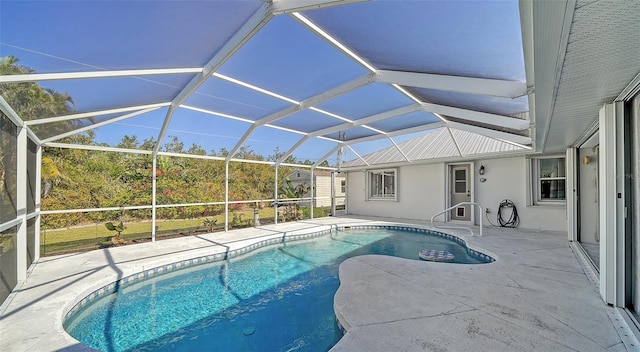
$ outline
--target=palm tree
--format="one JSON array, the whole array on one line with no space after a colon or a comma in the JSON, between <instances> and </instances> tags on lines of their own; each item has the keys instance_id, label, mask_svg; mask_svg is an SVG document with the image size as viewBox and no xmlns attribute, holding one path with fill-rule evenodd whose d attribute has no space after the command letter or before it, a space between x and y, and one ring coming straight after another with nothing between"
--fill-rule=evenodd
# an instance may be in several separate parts
<instances>
[{"instance_id":1,"label":"palm tree","mask_svg":"<svg viewBox=\"0 0 640 352\"><path fill-rule=\"evenodd\" d=\"M69 114L74 112L72 98L69 94L55 91L49 88L44 88L33 82L25 82L21 83L6 83L0 84L0 93L22 120L29 120ZM43 156L42 161L42 197L46 198L52 188L65 178L53 157ZM78 120L74 121L64 121L51 124L36 125L30 128L38 135L40 131L46 133L45 137L57 135L75 129L78 124L83 124L83 121ZM31 74L34 70L19 64L19 59L13 56L0 57L0 75ZM68 140L81 143L93 143L93 134L89 132L81 136L71 136ZM3 162L7 165L12 163Z\"/></svg>"},{"instance_id":2,"label":"palm tree","mask_svg":"<svg viewBox=\"0 0 640 352\"><path fill-rule=\"evenodd\" d=\"M24 82L20 83L6 83L0 84L0 94L9 104L23 120L30 120L61 115L68 114L73 112L73 100L69 94L58 92L52 89L42 87L34 82ZM18 64L19 59L13 56L0 57L0 75L28 74L35 73L32 69ZM69 131L69 128L63 124L55 124L59 130ZM46 126L50 129L53 126Z\"/></svg>"}]
</instances>

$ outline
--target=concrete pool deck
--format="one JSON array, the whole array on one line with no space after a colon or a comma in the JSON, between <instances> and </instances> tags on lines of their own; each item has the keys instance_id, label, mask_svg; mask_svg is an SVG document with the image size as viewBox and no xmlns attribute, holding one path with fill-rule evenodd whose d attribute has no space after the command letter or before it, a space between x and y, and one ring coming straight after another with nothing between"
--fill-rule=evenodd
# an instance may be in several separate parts
<instances>
[{"instance_id":1,"label":"concrete pool deck","mask_svg":"<svg viewBox=\"0 0 640 352\"><path fill-rule=\"evenodd\" d=\"M334 301L335 313L348 332L331 351L628 351L638 346L634 336L625 336L624 324L618 311L604 304L570 247L565 234L500 228L485 228L484 237L469 237L468 231L442 230L463 237L471 246L498 258L495 263L479 265L435 263L381 256L352 257L340 266L340 286ZM87 294L118 279L169 263L236 249L271 238L326 229L332 225L377 224L406 224L424 228L425 223L396 219L353 217L336 217L264 226L106 249L83 253L41 258L33 267L26 281L17 287L0 310L0 351L81 351L90 350L65 333L62 327L63 316Z\"/></svg>"}]
</instances>

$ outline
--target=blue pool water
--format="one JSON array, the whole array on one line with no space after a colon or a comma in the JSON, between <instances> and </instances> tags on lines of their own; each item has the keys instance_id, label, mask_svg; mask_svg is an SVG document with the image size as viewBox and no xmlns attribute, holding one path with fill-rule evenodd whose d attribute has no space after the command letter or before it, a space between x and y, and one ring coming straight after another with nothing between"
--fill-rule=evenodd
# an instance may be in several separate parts
<instances>
[{"instance_id":1,"label":"blue pool water","mask_svg":"<svg viewBox=\"0 0 640 352\"><path fill-rule=\"evenodd\" d=\"M236 259L199 265L161 275L120 288L117 293L104 296L80 310L65 322L65 328L72 336L90 347L104 351L323 351L330 349L343 335L337 326L333 309L333 297L339 285L338 265L349 257L366 254L384 254L418 260L419 249L429 248L451 252L456 256L456 263L483 263L488 262L471 255L465 247L444 238L417 232L381 229L343 231L309 240L271 246Z\"/></svg>"}]
</instances>

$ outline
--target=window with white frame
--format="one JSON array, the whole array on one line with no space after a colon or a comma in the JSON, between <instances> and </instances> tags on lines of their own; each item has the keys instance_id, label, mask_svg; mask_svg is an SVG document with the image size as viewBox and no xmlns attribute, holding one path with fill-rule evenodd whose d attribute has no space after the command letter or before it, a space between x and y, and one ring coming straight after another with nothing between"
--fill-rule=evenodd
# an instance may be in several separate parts
<instances>
[{"instance_id":1,"label":"window with white frame","mask_svg":"<svg viewBox=\"0 0 640 352\"><path fill-rule=\"evenodd\" d=\"M383 170L374 170L368 171L368 200L396 200L397 194L397 184L396 180L397 176L397 169L387 169Z\"/></svg>"},{"instance_id":2,"label":"window with white frame","mask_svg":"<svg viewBox=\"0 0 640 352\"><path fill-rule=\"evenodd\" d=\"M340 191L340 192L344 194L345 192L346 194L346 180L341 180Z\"/></svg>"},{"instance_id":3,"label":"window with white frame","mask_svg":"<svg viewBox=\"0 0 640 352\"><path fill-rule=\"evenodd\" d=\"M553 157L535 158L531 159L532 165L532 194L536 204L553 203L564 202L566 198L566 176L565 157Z\"/></svg>"}]
</instances>

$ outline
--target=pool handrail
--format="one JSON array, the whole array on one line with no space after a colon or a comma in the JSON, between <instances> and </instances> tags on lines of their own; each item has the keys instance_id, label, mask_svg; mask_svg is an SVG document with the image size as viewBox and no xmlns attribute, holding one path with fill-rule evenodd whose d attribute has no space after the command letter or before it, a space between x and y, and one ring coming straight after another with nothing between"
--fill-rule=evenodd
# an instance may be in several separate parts
<instances>
[{"instance_id":1,"label":"pool handrail","mask_svg":"<svg viewBox=\"0 0 640 352\"><path fill-rule=\"evenodd\" d=\"M472 236L474 236L473 230L469 227L461 226L436 226L434 223L434 219L438 216L447 212L459 206L464 205L473 205L477 206L479 210L479 214L482 214L482 207L478 203L472 202L461 202L454 205L436 214L431 217L431 226L436 228L459 229L464 229L469 230ZM479 216L480 220L479 225L480 226L479 231L479 237L482 237L483 229L483 221L482 216ZM446 218L445 221L446 223Z\"/></svg>"}]
</instances>

